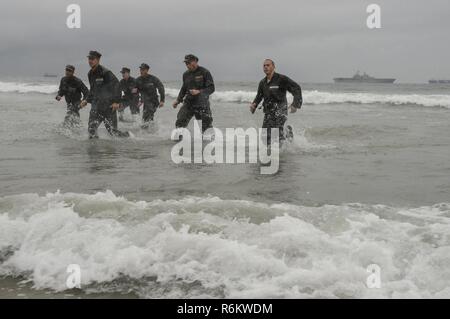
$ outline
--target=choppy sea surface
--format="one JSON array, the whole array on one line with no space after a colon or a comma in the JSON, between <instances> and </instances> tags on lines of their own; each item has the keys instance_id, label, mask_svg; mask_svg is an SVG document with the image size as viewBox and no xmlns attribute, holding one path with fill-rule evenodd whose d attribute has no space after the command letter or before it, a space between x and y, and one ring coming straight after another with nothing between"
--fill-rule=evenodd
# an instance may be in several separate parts
<instances>
[{"instance_id":1,"label":"choppy sea surface","mask_svg":"<svg viewBox=\"0 0 450 319\"><path fill-rule=\"evenodd\" d=\"M167 82L167 104L157 111L155 124L148 130L142 130L126 109L126 121L119 126L134 133L131 139L112 139L101 126L99 140L89 140L87 132L88 107L81 111L81 126L73 129L64 128L65 103L54 101L58 79L0 79L0 298L62 297L67 298L137 298L400 298L450 298L450 124L450 86L419 84L369 85L347 85L302 83L305 105L288 119L295 132L294 141L281 150L279 171L272 175L261 175L260 164L176 164L171 159L171 150L175 143L169 139L177 116L171 105L178 91L179 82ZM253 115L247 110L257 87L256 82L217 83L211 102L215 128L261 127L262 110ZM78 264L81 270L81 289L68 289L66 285L69 264ZM368 266L379 265L381 288L368 288Z\"/></svg>"}]
</instances>

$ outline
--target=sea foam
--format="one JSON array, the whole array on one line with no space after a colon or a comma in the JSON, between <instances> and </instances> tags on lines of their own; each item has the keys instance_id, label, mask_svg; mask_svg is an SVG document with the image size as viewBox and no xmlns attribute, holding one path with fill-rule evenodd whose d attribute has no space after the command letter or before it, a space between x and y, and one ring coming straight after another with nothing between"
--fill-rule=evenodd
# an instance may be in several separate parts
<instances>
[{"instance_id":1,"label":"sea foam","mask_svg":"<svg viewBox=\"0 0 450 319\"><path fill-rule=\"evenodd\" d=\"M81 266L81 285L85 292L132 292L142 297L163 298L223 297L230 298L341 298L450 297L450 204L444 204L415 208L398 208L381 205L348 204L311 207L288 204L271 204L242 200L228 200L215 197L189 197L169 200L131 201L107 191L94 194L50 193L44 196L29 194L0 197L0 276L21 276L30 281L36 289L46 288L61 292L66 289L67 267L70 263ZM381 270L381 289L370 289L366 286L367 266L377 263Z\"/></svg>"},{"instance_id":2,"label":"sea foam","mask_svg":"<svg viewBox=\"0 0 450 319\"><path fill-rule=\"evenodd\" d=\"M315 90L305 90L303 93L304 105L335 104L343 104L347 103L360 104L376 104L395 105L399 106L406 105L412 105L430 107L450 108L450 95L442 94L391 94L371 93L365 92L361 93L351 92L331 92ZM58 88L57 85L47 84L26 83L12 82L0 82L0 93L29 93L56 94ZM222 91L218 90L211 97L212 101L236 103L251 103L255 97L256 92L239 90ZM179 89L167 88L165 93L172 98L177 98ZM288 101L292 102L292 97L288 94Z\"/></svg>"}]
</instances>

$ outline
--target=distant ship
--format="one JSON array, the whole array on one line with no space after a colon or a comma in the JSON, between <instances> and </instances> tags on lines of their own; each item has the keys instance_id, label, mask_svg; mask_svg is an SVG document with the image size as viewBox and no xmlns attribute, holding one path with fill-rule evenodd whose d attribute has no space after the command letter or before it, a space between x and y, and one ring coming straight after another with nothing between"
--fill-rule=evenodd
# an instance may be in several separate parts
<instances>
[{"instance_id":1,"label":"distant ship","mask_svg":"<svg viewBox=\"0 0 450 319\"><path fill-rule=\"evenodd\" d=\"M439 80L431 79L430 81L429 79L429 84L450 84L450 80Z\"/></svg>"},{"instance_id":2,"label":"distant ship","mask_svg":"<svg viewBox=\"0 0 450 319\"><path fill-rule=\"evenodd\" d=\"M352 77L350 78L334 78L335 83L387 83L392 84L397 79L391 78L376 78L372 77L365 73L361 75L359 71Z\"/></svg>"},{"instance_id":3,"label":"distant ship","mask_svg":"<svg viewBox=\"0 0 450 319\"><path fill-rule=\"evenodd\" d=\"M42 76L47 77L53 77L51 78L56 77L58 76L54 74L50 74L46 73Z\"/></svg>"}]
</instances>

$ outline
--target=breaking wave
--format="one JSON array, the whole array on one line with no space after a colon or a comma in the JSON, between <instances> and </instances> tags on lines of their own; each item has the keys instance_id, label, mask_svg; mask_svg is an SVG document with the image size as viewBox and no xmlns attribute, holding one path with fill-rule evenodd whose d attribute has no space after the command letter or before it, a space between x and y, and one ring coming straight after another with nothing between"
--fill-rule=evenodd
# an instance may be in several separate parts
<instances>
[{"instance_id":1,"label":"breaking wave","mask_svg":"<svg viewBox=\"0 0 450 319\"><path fill-rule=\"evenodd\" d=\"M171 200L131 201L107 191L90 195L73 193L25 194L0 197L0 276L19 276L31 282L34 289L66 290L67 268L69 264L80 264L82 289L86 292L101 292L134 293L143 298L184 298L207 297L244 298L344 298L450 297L450 203L416 208L397 208L381 205L346 204L310 207L287 204L268 204L242 200L226 200L215 197L189 197ZM370 289L365 285L368 276L367 267L375 263L381 267L381 289Z\"/></svg>"},{"instance_id":2,"label":"breaking wave","mask_svg":"<svg viewBox=\"0 0 450 319\"><path fill-rule=\"evenodd\" d=\"M312 90L303 92L304 102L307 105L356 103L354 104L377 104L400 105L413 105L429 107L440 107L450 109L450 95L440 94L392 94L370 93L355 93L331 92ZM57 85L46 84L8 82L0 82L0 92L7 93L33 93L52 94L57 92ZM237 90L238 91L217 91L211 97L213 101L224 102L247 103L252 102L257 92ZM167 88L165 93L172 98L176 98L178 94L178 89ZM290 94L287 99L292 100Z\"/></svg>"},{"instance_id":3,"label":"breaking wave","mask_svg":"<svg viewBox=\"0 0 450 319\"><path fill-rule=\"evenodd\" d=\"M58 86L53 84L31 83L10 82L6 82L0 81L0 92L5 93L31 93L52 94L58 92Z\"/></svg>"}]
</instances>

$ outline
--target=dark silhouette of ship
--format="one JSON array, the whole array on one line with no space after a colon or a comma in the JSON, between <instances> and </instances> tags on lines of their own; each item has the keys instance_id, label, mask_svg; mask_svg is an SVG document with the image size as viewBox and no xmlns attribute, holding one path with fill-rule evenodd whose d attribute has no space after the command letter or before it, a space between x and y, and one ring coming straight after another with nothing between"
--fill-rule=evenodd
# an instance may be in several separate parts
<instances>
[{"instance_id":1,"label":"dark silhouette of ship","mask_svg":"<svg viewBox=\"0 0 450 319\"><path fill-rule=\"evenodd\" d=\"M392 78L375 78L365 73L365 72L361 75L359 71L357 71L357 72L353 77L349 78L344 78L340 77L338 78L334 78L334 82L337 83L386 83L390 84L394 83L396 79Z\"/></svg>"},{"instance_id":2,"label":"dark silhouette of ship","mask_svg":"<svg viewBox=\"0 0 450 319\"><path fill-rule=\"evenodd\" d=\"M429 79L429 84L450 84L450 80L441 80L431 79L430 81Z\"/></svg>"},{"instance_id":3,"label":"dark silhouette of ship","mask_svg":"<svg viewBox=\"0 0 450 319\"><path fill-rule=\"evenodd\" d=\"M58 76L56 74L52 74L46 73L42 75L44 76L42 77L48 77L53 78Z\"/></svg>"}]
</instances>

